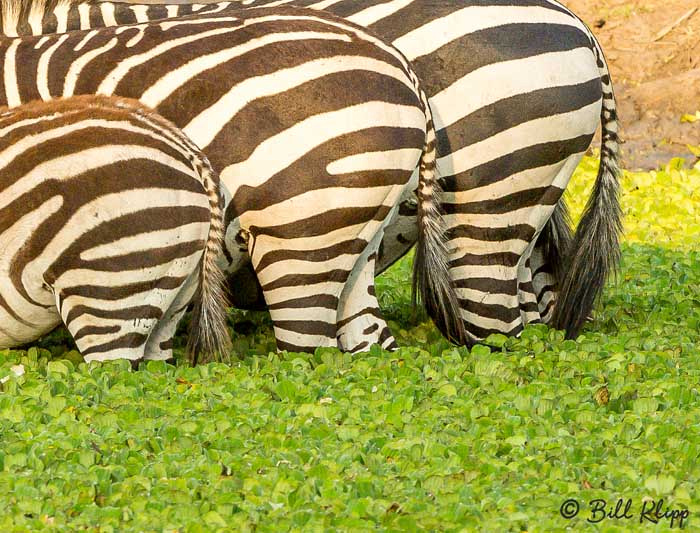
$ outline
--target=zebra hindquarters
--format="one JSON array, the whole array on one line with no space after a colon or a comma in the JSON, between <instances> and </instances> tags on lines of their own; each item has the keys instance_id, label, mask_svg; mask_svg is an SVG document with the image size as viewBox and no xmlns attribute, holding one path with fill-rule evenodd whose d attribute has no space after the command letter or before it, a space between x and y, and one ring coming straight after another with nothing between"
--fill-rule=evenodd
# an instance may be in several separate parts
<instances>
[{"instance_id":1,"label":"zebra hindquarters","mask_svg":"<svg viewBox=\"0 0 700 533\"><path fill-rule=\"evenodd\" d=\"M192 295L195 283L209 228L209 208L206 195L193 192L144 187L112 196L109 200L73 216L64 227L63 232L83 233L78 239L56 258L48 272L61 316L86 361L100 361L123 358L136 361L147 357L153 359L168 359L172 357L172 339L176 325ZM100 223L86 231L95 215L93 210L99 213ZM133 160L129 165L132 172L138 165ZM141 168L137 176L144 177L146 169ZM101 178L118 178L101 173Z\"/></svg>"},{"instance_id":2,"label":"zebra hindquarters","mask_svg":"<svg viewBox=\"0 0 700 533\"><path fill-rule=\"evenodd\" d=\"M528 323L547 322L551 317L553 302L556 297L556 279L541 250L536 246L540 233L552 214L587 144L582 142L580 148L574 147L562 160L559 153L554 155L554 161L546 161L546 147L539 160L548 163L499 179L493 176L479 176L480 169L475 169L469 180L447 179L443 205L445 209L451 251L451 276L457 289L462 318L471 343L481 340L493 333L517 336ZM486 179L489 183L470 189L470 185Z\"/></svg>"},{"instance_id":3,"label":"zebra hindquarters","mask_svg":"<svg viewBox=\"0 0 700 533\"><path fill-rule=\"evenodd\" d=\"M6 134L0 142L3 207L0 216L5 227L0 244L10 252L1 265L10 273L0 289L6 307L13 310L25 342L41 335L60 316L87 362L123 358L136 362L144 358L165 359L172 357L172 337L177 323L198 284L203 253L218 254L217 241L211 234L216 221L211 206L212 197L218 202L218 185L213 177L208 183L201 171L201 155L177 128L135 101L97 97L79 97L46 103L34 102L0 116L0 126ZM218 232L221 237L221 221L219 216Z\"/></svg>"},{"instance_id":4,"label":"zebra hindquarters","mask_svg":"<svg viewBox=\"0 0 700 533\"><path fill-rule=\"evenodd\" d=\"M394 341L382 316L374 292L374 259L385 227L404 186L391 184L370 189L330 189L317 191L298 208L287 211L280 210L271 218L279 222L285 217L285 223L267 227L262 224L264 216L257 218L248 212L241 217L242 225L249 228L251 258L273 321L278 349L293 351L312 351L318 347L336 347L346 351L357 352L377 343L386 348L394 348Z\"/></svg>"}]
</instances>

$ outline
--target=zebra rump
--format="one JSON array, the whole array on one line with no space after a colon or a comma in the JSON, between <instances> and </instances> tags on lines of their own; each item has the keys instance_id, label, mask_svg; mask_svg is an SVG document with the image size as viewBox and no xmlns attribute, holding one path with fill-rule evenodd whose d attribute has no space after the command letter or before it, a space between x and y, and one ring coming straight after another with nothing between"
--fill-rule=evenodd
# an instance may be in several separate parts
<instances>
[{"instance_id":1,"label":"zebra rump","mask_svg":"<svg viewBox=\"0 0 700 533\"><path fill-rule=\"evenodd\" d=\"M224 237L218 178L201 152L172 124L133 100L83 96L48 102L31 102L0 114L0 243L5 251L0 266L7 275L0 280L0 347L10 347L29 342L64 322L86 361L126 358L135 363L142 359L171 359L175 329L196 291L195 311L190 332L191 357L226 357L229 347L222 273L216 261Z\"/></svg>"}]
</instances>

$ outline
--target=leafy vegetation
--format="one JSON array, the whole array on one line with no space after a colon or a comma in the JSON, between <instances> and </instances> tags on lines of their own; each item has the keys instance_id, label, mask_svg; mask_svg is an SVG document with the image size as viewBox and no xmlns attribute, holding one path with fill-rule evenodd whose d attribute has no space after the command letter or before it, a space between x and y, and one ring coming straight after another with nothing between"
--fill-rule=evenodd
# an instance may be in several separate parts
<instances>
[{"instance_id":1,"label":"leafy vegetation","mask_svg":"<svg viewBox=\"0 0 700 533\"><path fill-rule=\"evenodd\" d=\"M134 373L126 362L87 366L61 329L26 350L0 351L0 531L78 530L101 531L366 531L559 531L568 528L595 531L667 531L671 514L657 523L639 523L641 506L664 500L662 511L686 512L685 528L700 529L700 168L685 170L674 160L664 171L626 174L623 182L627 232L622 272L608 289L593 322L575 342L544 326L528 327L518 340L494 335L487 341L500 349L478 346L470 350L449 346L429 323L415 323L410 308L408 259L395 266L380 281L381 300L402 348L393 354L376 349L356 358L325 348L313 354L276 353L266 315L240 312L231 317L237 334L234 347L243 359L229 366L215 363L194 368L150 362ZM595 515L587 503L596 498L606 499L611 510L618 498L632 499L630 518L608 518L594 525L585 520ZM585 159L574 179L570 201L579 212L595 173L595 160ZM562 504L571 497L581 505L579 515L569 521L561 516Z\"/></svg>"}]
</instances>

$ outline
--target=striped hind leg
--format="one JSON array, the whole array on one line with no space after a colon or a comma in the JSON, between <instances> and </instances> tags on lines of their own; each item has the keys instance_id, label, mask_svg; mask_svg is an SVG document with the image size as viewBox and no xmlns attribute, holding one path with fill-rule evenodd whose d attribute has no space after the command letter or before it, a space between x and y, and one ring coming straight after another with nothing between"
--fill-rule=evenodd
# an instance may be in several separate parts
<instances>
[{"instance_id":1,"label":"striped hind leg","mask_svg":"<svg viewBox=\"0 0 700 533\"><path fill-rule=\"evenodd\" d=\"M346 352L357 353L365 350L375 343L385 349L392 350L398 347L383 317L376 297L374 279L376 274L378 253L382 243L386 243L387 231L391 232L390 237L396 246L410 248L410 244L404 243L394 238L398 235L397 230L411 232L405 225L396 225L401 220L415 223L415 219L401 216L400 198L411 195L417 180L417 173L413 172L406 186L393 188L384 199L380 212L385 216L376 216L363 230L360 236L367 243L352 269L339 300L337 320L338 329L337 334L339 348Z\"/></svg>"},{"instance_id":2,"label":"striped hind leg","mask_svg":"<svg viewBox=\"0 0 700 533\"><path fill-rule=\"evenodd\" d=\"M251 259L273 322L275 336L279 350L311 352L318 347L338 347L336 318L339 298L354 263L362 250L356 241L345 241L341 250L333 246L310 249L301 243L302 239L281 240L264 235L252 236Z\"/></svg>"},{"instance_id":3,"label":"striped hind leg","mask_svg":"<svg viewBox=\"0 0 700 533\"><path fill-rule=\"evenodd\" d=\"M542 248L538 246L535 246L529 259L528 267L532 281L532 287L536 300L542 323L548 324L552 317L557 293L557 284L555 276L551 269L552 265L549 265L545 259Z\"/></svg>"},{"instance_id":4,"label":"striped hind leg","mask_svg":"<svg viewBox=\"0 0 700 533\"><path fill-rule=\"evenodd\" d=\"M372 344L379 344L382 348L391 350L398 347L381 313L375 292L374 280L376 265L376 260L381 234L379 234L375 242L371 243L359 258L341 295L338 310L338 330L337 335L339 348L347 352L356 353L367 350Z\"/></svg>"},{"instance_id":5,"label":"striped hind leg","mask_svg":"<svg viewBox=\"0 0 700 533\"><path fill-rule=\"evenodd\" d=\"M135 367L144 357L147 338L161 316L161 310L156 307L147 305L120 308L107 305L103 306L93 298L67 296L60 290L56 290L56 304L62 319L86 362L128 359Z\"/></svg>"},{"instance_id":6,"label":"striped hind leg","mask_svg":"<svg viewBox=\"0 0 700 533\"><path fill-rule=\"evenodd\" d=\"M180 294L187 279L198 267L201 251L192 254L179 258L154 269L145 268L121 273L125 280L142 277L144 281L127 284L96 286L87 285L70 287L54 285L57 307L64 323L72 335L86 362L119 359L127 359L136 364L145 357L147 341Z\"/></svg>"},{"instance_id":7,"label":"striped hind leg","mask_svg":"<svg viewBox=\"0 0 700 533\"><path fill-rule=\"evenodd\" d=\"M156 324L148 338L145 349L145 354L144 358L147 360L169 360L173 359L173 340L177 327L194 295L196 291L199 277L199 271L194 271L187 279L162 317Z\"/></svg>"}]
</instances>

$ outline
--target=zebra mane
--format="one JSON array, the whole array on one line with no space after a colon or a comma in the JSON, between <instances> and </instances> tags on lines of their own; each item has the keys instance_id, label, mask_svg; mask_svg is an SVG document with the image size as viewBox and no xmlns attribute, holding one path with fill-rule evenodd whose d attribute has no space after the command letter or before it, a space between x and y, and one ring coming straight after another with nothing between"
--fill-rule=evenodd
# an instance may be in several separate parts
<instances>
[{"instance_id":1,"label":"zebra mane","mask_svg":"<svg viewBox=\"0 0 700 533\"><path fill-rule=\"evenodd\" d=\"M0 0L0 28L4 36L14 37L31 33L28 29L33 25L41 26L44 16L60 8L66 8L74 4L86 3L87 4L95 3L94 0Z\"/></svg>"}]
</instances>

